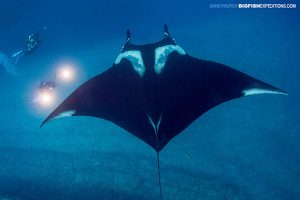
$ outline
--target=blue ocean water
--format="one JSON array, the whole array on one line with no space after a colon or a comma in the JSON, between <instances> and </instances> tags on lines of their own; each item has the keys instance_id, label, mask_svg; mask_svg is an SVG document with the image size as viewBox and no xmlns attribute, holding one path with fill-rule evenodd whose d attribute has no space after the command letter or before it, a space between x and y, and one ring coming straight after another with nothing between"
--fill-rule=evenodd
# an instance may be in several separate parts
<instances>
[{"instance_id":1,"label":"blue ocean water","mask_svg":"<svg viewBox=\"0 0 300 200\"><path fill-rule=\"evenodd\" d=\"M234 100L223 104L207 112L168 144L160 154L163 199L177 200L220 199L257 199L261 200L278 199L299 200L300 192L300 106L300 78L300 42L299 9L218 9L209 8L210 3L232 3L223 1L149 1L127 0L112 1L106 0L94 1L0 0L0 81L0 199L20 200L87 199L127 200L138 199L154 200L159 198L159 192L156 163L156 153L147 145L112 123L100 119L84 117L66 118L54 121L42 128L38 128L46 116L67 96L83 82L109 68L119 53L126 38L125 31L129 28L132 33L132 40L136 43L144 43L155 42L163 37L163 24L168 23L170 32L178 44L190 54L196 57L223 63L288 91L289 96L273 95L260 95ZM59 84L56 90L58 95L54 105L48 108L41 108L34 103L36 90L40 81L52 78L58 66L64 63L72 63L76 68L76 80L70 84ZM42 44L33 54L23 57L15 66L9 59L10 55L24 47L27 36L44 26L48 27L42 34Z\"/></svg>"}]
</instances>

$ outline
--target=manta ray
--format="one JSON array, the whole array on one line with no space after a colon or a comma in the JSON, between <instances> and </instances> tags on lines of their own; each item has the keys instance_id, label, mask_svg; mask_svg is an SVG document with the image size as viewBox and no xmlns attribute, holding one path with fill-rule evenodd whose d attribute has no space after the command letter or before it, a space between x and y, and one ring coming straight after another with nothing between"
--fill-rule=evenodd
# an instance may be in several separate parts
<instances>
[{"instance_id":1,"label":"manta ray","mask_svg":"<svg viewBox=\"0 0 300 200\"><path fill-rule=\"evenodd\" d=\"M100 118L110 121L132 134L150 146L156 151L160 192L160 200L162 196L159 163L159 152L177 135L203 114L217 105L233 99L256 94L287 94L286 92L223 64L199 59L191 56L180 47L171 36L166 25L164 25L164 37L158 42L140 45L132 43L130 31L127 31L127 39L111 68L85 82L70 95L42 122L41 126L52 119L71 116L88 116Z\"/></svg>"}]
</instances>

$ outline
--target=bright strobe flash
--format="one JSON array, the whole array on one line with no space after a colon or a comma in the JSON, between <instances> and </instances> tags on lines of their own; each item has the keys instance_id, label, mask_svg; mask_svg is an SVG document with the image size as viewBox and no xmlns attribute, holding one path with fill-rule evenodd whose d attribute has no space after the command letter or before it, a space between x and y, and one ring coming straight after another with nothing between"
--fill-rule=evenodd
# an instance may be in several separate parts
<instances>
[{"instance_id":1,"label":"bright strobe flash","mask_svg":"<svg viewBox=\"0 0 300 200\"><path fill-rule=\"evenodd\" d=\"M58 79L65 82L70 82L74 80L75 78L75 72L73 67L69 66L63 66L58 70L57 77Z\"/></svg>"},{"instance_id":2,"label":"bright strobe flash","mask_svg":"<svg viewBox=\"0 0 300 200\"><path fill-rule=\"evenodd\" d=\"M44 105L49 105L51 103L52 97L51 98L50 94L44 93L46 94L42 94L41 97L41 103L46 104Z\"/></svg>"},{"instance_id":3,"label":"bright strobe flash","mask_svg":"<svg viewBox=\"0 0 300 200\"><path fill-rule=\"evenodd\" d=\"M53 92L45 91L39 91L35 100L34 99L34 103L35 103L44 108L49 107L53 105L55 101L55 94Z\"/></svg>"}]
</instances>

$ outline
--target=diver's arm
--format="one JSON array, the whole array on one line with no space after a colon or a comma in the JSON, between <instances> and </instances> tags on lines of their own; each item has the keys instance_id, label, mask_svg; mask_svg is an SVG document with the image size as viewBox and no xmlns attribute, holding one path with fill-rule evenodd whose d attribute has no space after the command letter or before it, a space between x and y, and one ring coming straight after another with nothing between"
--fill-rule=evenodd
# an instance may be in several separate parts
<instances>
[{"instance_id":1,"label":"diver's arm","mask_svg":"<svg viewBox=\"0 0 300 200\"><path fill-rule=\"evenodd\" d=\"M21 50L15 53L10 57L14 58L20 56L22 53L23 55L23 50Z\"/></svg>"},{"instance_id":2,"label":"diver's arm","mask_svg":"<svg viewBox=\"0 0 300 200\"><path fill-rule=\"evenodd\" d=\"M24 56L26 53L26 52L27 51L21 50L15 53L10 57L13 59L15 59L14 64L18 64L16 63L18 62L20 57Z\"/></svg>"}]
</instances>

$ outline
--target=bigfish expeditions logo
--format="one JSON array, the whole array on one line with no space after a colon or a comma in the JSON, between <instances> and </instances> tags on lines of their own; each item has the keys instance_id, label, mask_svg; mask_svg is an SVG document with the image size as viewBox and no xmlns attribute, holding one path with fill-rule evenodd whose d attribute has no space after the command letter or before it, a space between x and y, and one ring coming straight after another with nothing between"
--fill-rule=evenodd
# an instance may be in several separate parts
<instances>
[{"instance_id":1,"label":"bigfish expeditions logo","mask_svg":"<svg viewBox=\"0 0 300 200\"><path fill-rule=\"evenodd\" d=\"M229 8L246 9L296 9L296 7L297 7L295 3L286 4L215 4L211 3L213 4L209 4L209 8L218 8L216 9L225 8Z\"/></svg>"}]
</instances>

